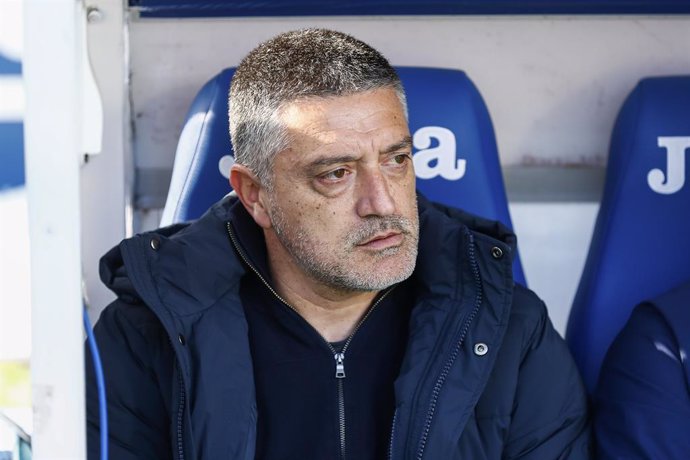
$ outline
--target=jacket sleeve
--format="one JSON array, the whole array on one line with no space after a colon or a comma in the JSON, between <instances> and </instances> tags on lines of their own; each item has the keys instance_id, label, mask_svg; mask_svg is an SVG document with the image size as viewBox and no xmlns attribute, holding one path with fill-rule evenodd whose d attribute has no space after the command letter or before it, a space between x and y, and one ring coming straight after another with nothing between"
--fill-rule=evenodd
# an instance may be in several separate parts
<instances>
[{"instance_id":1,"label":"jacket sleeve","mask_svg":"<svg viewBox=\"0 0 690 460\"><path fill-rule=\"evenodd\" d=\"M118 300L105 309L95 327L94 332L99 349L105 378L108 418L108 444L109 458L120 460L139 459L171 459L171 453L169 404L172 378L173 356L167 337L156 317L142 305L134 305ZM98 393L91 353L86 343L86 363L87 446L88 460L98 460L100 456L100 433Z\"/></svg>"},{"instance_id":2,"label":"jacket sleeve","mask_svg":"<svg viewBox=\"0 0 690 460\"><path fill-rule=\"evenodd\" d=\"M690 393L684 373L681 354L673 332L661 314L651 304L642 304L635 309L627 324L612 345L603 364L595 396L595 433L599 458L604 459L624 458L637 459L687 459L690 452Z\"/></svg>"},{"instance_id":3,"label":"jacket sleeve","mask_svg":"<svg viewBox=\"0 0 690 460\"><path fill-rule=\"evenodd\" d=\"M520 363L511 423L504 448L504 459L534 460L567 459L572 460L590 458L590 428L586 393L579 373L565 342L554 329L548 317L544 304L539 300L540 314L537 321L527 321L522 359Z\"/></svg>"}]
</instances>

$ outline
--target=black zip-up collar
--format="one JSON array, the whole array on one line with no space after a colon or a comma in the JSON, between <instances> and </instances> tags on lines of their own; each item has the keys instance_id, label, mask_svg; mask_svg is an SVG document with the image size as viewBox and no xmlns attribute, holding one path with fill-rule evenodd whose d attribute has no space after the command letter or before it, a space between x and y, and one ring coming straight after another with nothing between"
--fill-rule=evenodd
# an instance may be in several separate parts
<instances>
[{"instance_id":1,"label":"black zip-up collar","mask_svg":"<svg viewBox=\"0 0 690 460\"><path fill-rule=\"evenodd\" d=\"M393 385L405 348L407 336L407 322L413 296L406 292L394 293L390 300L385 299L393 288L381 291L351 334L339 346L329 343L288 304L280 296L271 285L264 240L258 228L247 214L228 223L228 234L240 257L248 266L248 274L243 285L241 297L250 329L250 339L255 370L259 416L257 458L330 458L334 455L341 459L382 459L388 443L390 422L393 412ZM350 345L356 341L354 354L350 354ZM285 419L299 422L284 424ZM363 328L364 337L357 334ZM299 385L289 384L298 381Z\"/></svg>"}]
</instances>

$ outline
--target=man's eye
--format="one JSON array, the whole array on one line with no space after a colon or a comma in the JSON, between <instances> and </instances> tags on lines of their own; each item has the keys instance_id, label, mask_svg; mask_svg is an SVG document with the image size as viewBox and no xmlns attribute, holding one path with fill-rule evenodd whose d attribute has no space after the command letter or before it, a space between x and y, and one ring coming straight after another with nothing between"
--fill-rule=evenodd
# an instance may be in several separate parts
<instances>
[{"instance_id":1,"label":"man's eye","mask_svg":"<svg viewBox=\"0 0 690 460\"><path fill-rule=\"evenodd\" d=\"M410 157L408 154L397 154L399 155L395 155L392 159L395 164L400 165L404 164Z\"/></svg>"},{"instance_id":2,"label":"man's eye","mask_svg":"<svg viewBox=\"0 0 690 460\"><path fill-rule=\"evenodd\" d=\"M339 168L323 175L322 178L328 180L333 180L342 179L347 174L347 170L344 168Z\"/></svg>"}]
</instances>

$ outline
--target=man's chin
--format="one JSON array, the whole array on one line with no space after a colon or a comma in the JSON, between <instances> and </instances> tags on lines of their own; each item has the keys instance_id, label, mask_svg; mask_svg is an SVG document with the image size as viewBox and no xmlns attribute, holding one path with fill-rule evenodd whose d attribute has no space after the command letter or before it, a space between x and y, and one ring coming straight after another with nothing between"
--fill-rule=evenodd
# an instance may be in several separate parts
<instances>
[{"instance_id":1,"label":"man's chin","mask_svg":"<svg viewBox=\"0 0 690 460\"><path fill-rule=\"evenodd\" d=\"M411 276L414 270L414 261L411 263L400 264L397 260L395 266L390 266L390 264L373 264L370 270L351 275L347 283L342 283L348 286L349 289L359 291L380 291L386 289L407 279Z\"/></svg>"}]
</instances>

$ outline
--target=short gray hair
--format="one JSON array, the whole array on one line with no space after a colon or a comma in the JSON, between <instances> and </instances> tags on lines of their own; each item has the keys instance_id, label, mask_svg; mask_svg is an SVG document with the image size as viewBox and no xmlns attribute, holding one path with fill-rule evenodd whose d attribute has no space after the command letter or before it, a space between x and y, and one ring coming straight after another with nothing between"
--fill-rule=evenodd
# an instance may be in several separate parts
<instances>
[{"instance_id":1,"label":"short gray hair","mask_svg":"<svg viewBox=\"0 0 690 460\"><path fill-rule=\"evenodd\" d=\"M396 92L407 118L405 94L398 75L383 55L367 44L347 34L325 29L302 29L281 34L261 44L249 53L238 66L232 80L229 97L230 135L234 149L236 162L249 168L265 186L270 188L272 184L272 167L275 154L288 147L287 131L279 119L280 111L287 103L310 97L331 97L384 88L392 88Z\"/></svg>"}]
</instances>

